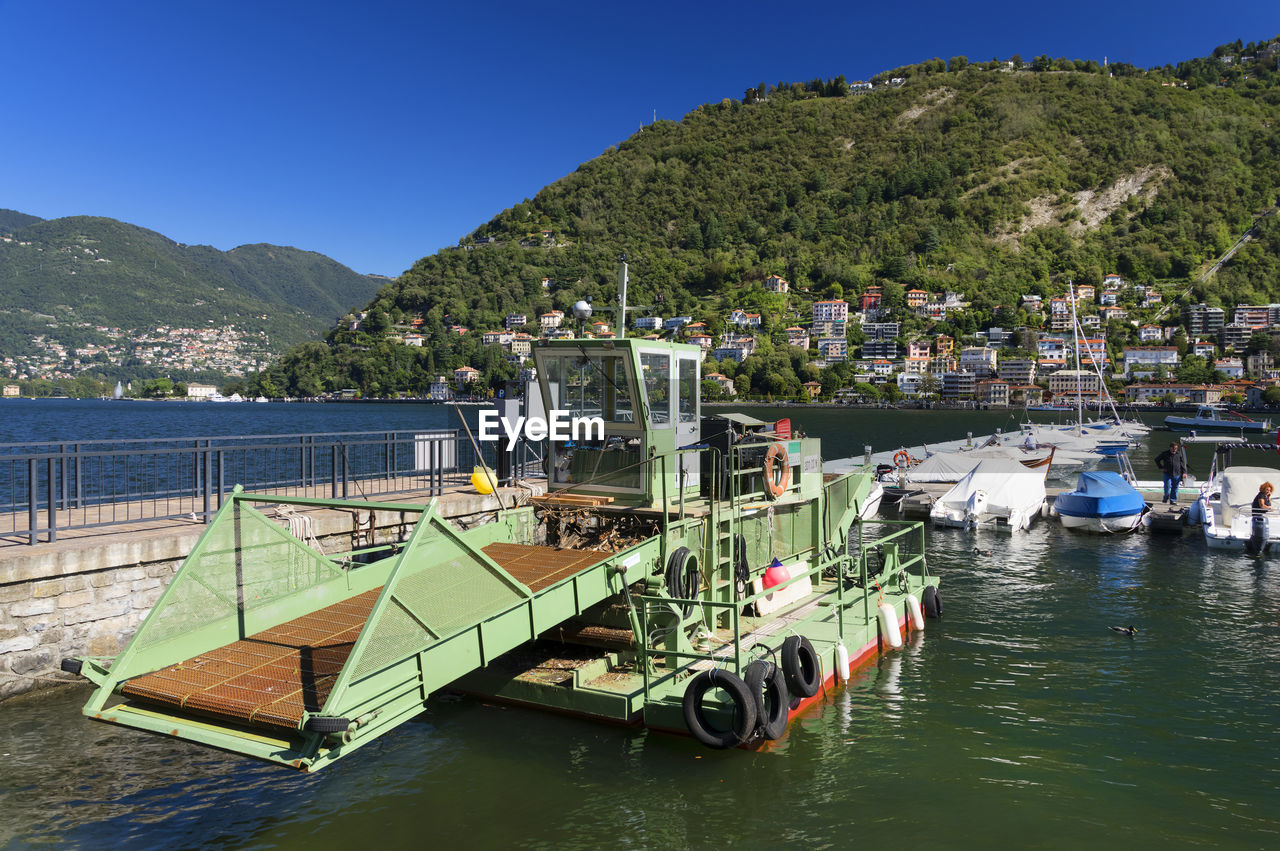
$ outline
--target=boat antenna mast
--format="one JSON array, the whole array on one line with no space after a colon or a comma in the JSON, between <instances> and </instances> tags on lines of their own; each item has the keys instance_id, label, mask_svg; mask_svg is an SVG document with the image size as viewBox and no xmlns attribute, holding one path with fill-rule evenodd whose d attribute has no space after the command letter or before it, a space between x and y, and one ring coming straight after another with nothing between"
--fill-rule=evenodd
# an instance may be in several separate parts
<instances>
[{"instance_id":1,"label":"boat antenna mast","mask_svg":"<svg viewBox=\"0 0 1280 851\"><path fill-rule=\"evenodd\" d=\"M653 309L651 305L627 307L627 289L629 280L627 258L625 251L619 256L618 281L618 302L616 326L614 336L617 340L625 338L626 330L626 314L627 310L649 312Z\"/></svg>"}]
</instances>

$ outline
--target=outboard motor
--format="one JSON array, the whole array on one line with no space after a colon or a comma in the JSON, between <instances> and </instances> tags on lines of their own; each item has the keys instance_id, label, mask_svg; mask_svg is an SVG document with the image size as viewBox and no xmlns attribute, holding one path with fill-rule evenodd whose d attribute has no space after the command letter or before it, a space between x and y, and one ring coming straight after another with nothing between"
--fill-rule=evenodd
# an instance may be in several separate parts
<instances>
[{"instance_id":1,"label":"outboard motor","mask_svg":"<svg viewBox=\"0 0 1280 851\"><path fill-rule=\"evenodd\" d=\"M985 490L977 490L967 499L965 520L967 525L971 526L976 525L978 519L985 511L987 503L987 495Z\"/></svg>"},{"instance_id":2,"label":"outboard motor","mask_svg":"<svg viewBox=\"0 0 1280 851\"><path fill-rule=\"evenodd\" d=\"M1245 546L1246 553L1255 557L1261 554L1269 537L1269 518L1265 516L1253 516L1252 521L1251 535Z\"/></svg>"}]
</instances>

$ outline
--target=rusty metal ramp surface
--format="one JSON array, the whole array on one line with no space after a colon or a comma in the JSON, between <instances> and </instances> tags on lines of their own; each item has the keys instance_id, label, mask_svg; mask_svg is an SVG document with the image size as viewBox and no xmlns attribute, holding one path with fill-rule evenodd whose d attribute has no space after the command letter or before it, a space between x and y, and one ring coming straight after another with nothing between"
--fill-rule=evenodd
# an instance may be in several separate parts
<instances>
[{"instance_id":1,"label":"rusty metal ramp surface","mask_svg":"<svg viewBox=\"0 0 1280 851\"><path fill-rule=\"evenodd\" d=\"M503 543L498 542L483 547L483 552L496 562L512 577L536 593L582 570L610 557L613 553L591 550L558 549L544 546Z\"/></svg>"},{"instance_id":2,"label":"rusty metal ramp surface","mask_svg":"<svg viewBox=\"0 0 1280 851\"><path fill-rule=\"evenodd\" d=\"M319 711L381 591L376 589L151 673L127 681L120 692L128 697L204 715L221 717L242 724L297 730L304 713Z\"/></svg>"},{"instance_id":3,"label":"rusty metal ramp surface","mask_svg":"<svg viewBox=\"0 0 1280 851\"><path fill-rule=\"evenodd\" d=\"M319 713L359 637L382 590L378 588L124 683L120 694L132 699L249 726L262 726L274 729L298 730L305 713ZM563 550L543 546L493 542L482 550L515 579L536 593L610 557L611 552Z\"/></svg>"}]
</instances>

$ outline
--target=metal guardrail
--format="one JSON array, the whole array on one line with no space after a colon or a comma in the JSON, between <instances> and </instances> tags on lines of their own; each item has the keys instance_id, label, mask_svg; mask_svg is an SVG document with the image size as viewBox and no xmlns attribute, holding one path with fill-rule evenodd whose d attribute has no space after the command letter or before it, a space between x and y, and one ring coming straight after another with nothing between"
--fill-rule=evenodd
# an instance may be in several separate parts
<instances>
[{"instance_id":1,"label":"metal guardrail","mask_svg":"<svg viewBox=\"0 0 1280 851\"><path fill-rule=\"evenodd\" d=\"M184 519L208 522L237 483L250 492L282 496L351 499L414 491L438 496L447 484L465 482L479 462L495 467L496 445L480 444L481 459L472 443L457 429L210 437L53 443L0 444L0 545L56 541L58 532L153 520ZM541 468L540 460L523 447L513 473L520 476Z\"/></svg>"}]
</instances>

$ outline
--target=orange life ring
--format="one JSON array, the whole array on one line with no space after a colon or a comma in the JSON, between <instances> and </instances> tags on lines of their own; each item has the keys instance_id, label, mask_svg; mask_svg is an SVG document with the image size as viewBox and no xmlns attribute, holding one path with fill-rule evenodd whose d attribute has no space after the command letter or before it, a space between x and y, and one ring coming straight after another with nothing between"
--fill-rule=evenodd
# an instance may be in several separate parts
<instances>
[{"instance_id":1,"label":"orange life ring","mask_svg":"<svg viewBox=\"0 0 1280 851\"><path fill-rule=\"evenodd\" d=\"M897 467L905 467L910 465L913 460L909 453L905 449L897 452L893 457L893 464Z\"/></svg>"},{"instance_id":2,"label":"orange life ring","mask_svg":"<svg viewBox=\"0 0 1280 851\"><path fill-rule=\"evenodd\" d=\"M780 443L775 442L770 447L765 456L763 468L764 487L767 494L774 498L779 497L788 488L790 477L789 457L786 448ZM775 464L780 464L780 472L775 468Z\"/></svg>"}]
</instances>

